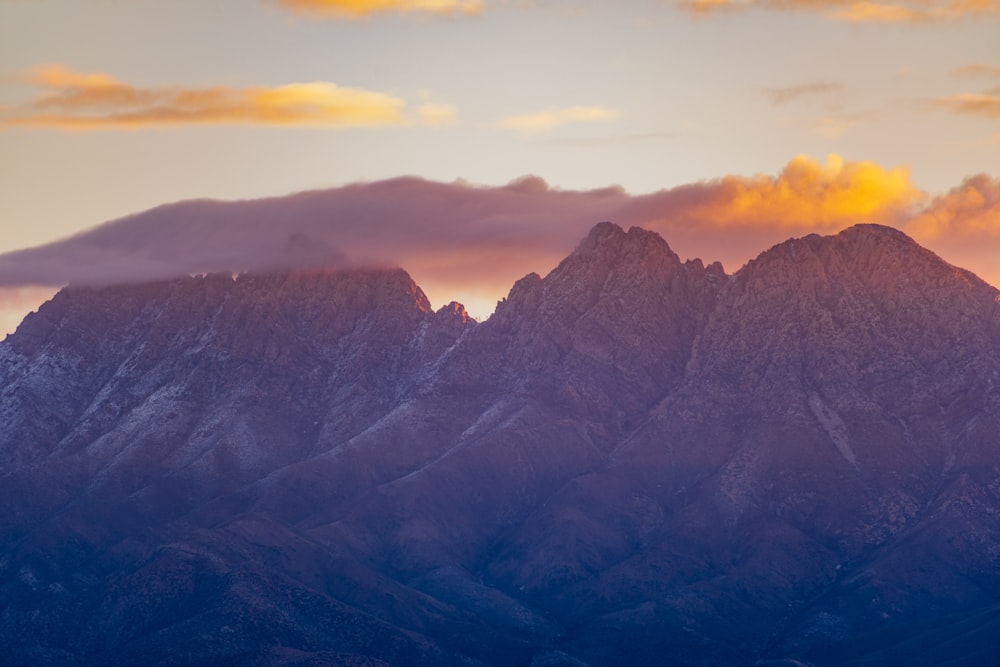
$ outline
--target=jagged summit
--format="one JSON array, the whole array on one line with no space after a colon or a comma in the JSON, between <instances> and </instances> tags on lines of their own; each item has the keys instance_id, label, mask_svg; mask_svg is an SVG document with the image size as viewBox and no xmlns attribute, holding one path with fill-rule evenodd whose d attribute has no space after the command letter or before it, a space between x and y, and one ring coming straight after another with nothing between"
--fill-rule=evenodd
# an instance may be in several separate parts
<instances>
[{"instance_id":1,"label":"jagged summit","mask_svg":"<svg viewBox=\"0 0 1000 667\"><path fill-rule=\"evenodd\" d=\"M736 274L739 280L755 282L762 288L765 284L823 290L827 286L834 291L858 291L887 294L893 298L920 298L919 291L926 290L930 298L953 281L972 286L980 293L996 290L966 270L952 266L899 230L881 225L859 224L829 236L811 235L786 241L771 248L752 260Z\"/></svg>"},{"instance_id":2,"label":"jagged summit","mask_svg":"<svg viewBox=\"0 0 1000 667\"><path fill-rule=\"evenodd\" d=\"M867 237L882 239L890 239L912 245L918 245L909 236L900 230L890 226L872 223L858 223L847 228L835 235L844 238Z\"/></svg>"},{"instance_id":3,"label":"jagged summit","mask_svg":"<svg viewBox=\"0 0 1000 667\"><path fill-rule=\"evenodd\" d=\"M368 314L382 320L395 314L403 316L429 314L432 309L427 297L404 269L388 269L312 270L271 272L214 273L154 282L100 286L79 285L66 287L36 312L28 315L11 339L16 348L27 339L38 339L57 332L60 323L67 319L82 318L88 326L107 335L171 318L178 324L211 326L228 314L246 319L245 326L266 328L276 322L302 323L326 321L335 332L357 318Z\"/></svg>"},{"instance_id":4,"label":"jagged summit","mask_svg":"<svg viewBox=\"0 0 1000 667\"><path fill-rule=\"evenodd\" d=\"M140 285L63 290L0 346L0 662L14 664L308 663L437 665L658 664L666 654L684 664L982 664L1000 652L1000 458L1000 306L998 292L887 227L867 226L780 243L728 278L718 266L679 260L657 233L602 223L551 273L519 280L491 319L477 325L456 302L432 312L420 288L401 270L207 276ZM933 636L933 646L899 638Z\"/></svg>"},{"instance_id":5,"label":"jagged summit","mask_svg":"<svg viewBox=\"0 0 1000 667\"><path fill-rule=\"evenodd\" d=\"M632 227L627 232L614 223L606 221L594 226L566 261L570 261L575 257L584 257L609 261L636 261L650 255L659 256L676 260L677 256L671 251L668 244L658 233L638 227Z\"/></svg>"}]
</instances>

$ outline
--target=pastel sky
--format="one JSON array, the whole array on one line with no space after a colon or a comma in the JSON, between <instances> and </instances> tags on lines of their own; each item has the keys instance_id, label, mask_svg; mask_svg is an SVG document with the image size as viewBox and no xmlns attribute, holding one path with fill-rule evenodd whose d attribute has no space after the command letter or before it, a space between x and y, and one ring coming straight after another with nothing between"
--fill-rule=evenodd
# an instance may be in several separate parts
<instances>
[{"instance_id":1,"label":"pastel sky","mask_svg":"<svg viewBox=\"0 0 1000 667\"><path fill-rule=\"evenodd\" d=\"M780 238L866 221L896 223L951 262L968 266L996 284L1000 274L985 275L1000 258L1000 0L575 0L0 0L0 254L45 244L159 204L195 198L252 199L406 176L494 193L532 173L544 179L549 195L608 188L625 203L668 202L683 208L635 217L636 224L657 228L681 255L723 260L730 271ZM0 307L17 313L53 288L8 272ZM594 222L583 208L573 226L553 221L563 235L537 252L541 273ZM500 284L523 265L515 261L508 272L492 271L474 291L480 317L509 286ZM448 298L450 277L432 274L435 306ZM695 185L709 189L696 214L682 194ZM438 262L400 247L387 261Z\"/></svg>"}]
</instances>

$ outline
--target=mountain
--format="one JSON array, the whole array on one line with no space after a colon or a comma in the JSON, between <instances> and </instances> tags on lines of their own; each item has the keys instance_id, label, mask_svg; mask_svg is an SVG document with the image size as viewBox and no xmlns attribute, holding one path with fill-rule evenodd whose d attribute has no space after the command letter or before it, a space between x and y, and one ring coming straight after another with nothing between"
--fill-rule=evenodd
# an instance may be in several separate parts
<instances>
[{"instance_id":1,"label":"mountain","mask_svg":"<svg viewBox=\"0 0 1000 667\"><path fill-rule=\"evenodd\" d=\"M862 224L834 236L793 239L772 248L730 277L717 265L681 261L658 234L601 222L549 276L528 275L516 283L489 320L476 324L457 303L436 311L402 269L200 276L148 284L64 289L0 344L0 659L8 664L595 665L992 664L1000 642L1000 292L889 228Z\"/></svg>"}]
</instances>

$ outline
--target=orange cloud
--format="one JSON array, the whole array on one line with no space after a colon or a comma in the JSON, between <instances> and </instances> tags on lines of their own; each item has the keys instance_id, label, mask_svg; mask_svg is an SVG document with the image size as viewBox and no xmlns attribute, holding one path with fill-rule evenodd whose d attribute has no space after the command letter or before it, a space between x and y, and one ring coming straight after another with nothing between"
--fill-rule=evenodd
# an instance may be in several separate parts
<instances>
[{"instance_id":1,"label":"orange cloud","mask_svg":"<svg viewBox=\"0 0 1000 667\"><path fill-rule=\"evenodd\" d=\"M908 171L900 167L887 169L870 162L846 162L836 154L828 156L825 164L804 155L792 159L777 177L762 175L752 177L728 176L705 186L708 195L679 213L684 219L697 220L699 224L726 227L832 230L860 221L893 223L922 200L923 193L910 183Z\"/></svg>"},{"instance_id":2,"label":"orange cloud","mask_svg":"<svg viewBox=\"0 0 1000 667\"><path fill-rule=\"evenodd\" d=\"M834 20L858 23L914 23L947 21L972 16L984 16L1000 14L1000 0L877 0L869 1L863 0L680 0L680 5L697 14L707 14L716 12L755 9L763 9L777 11L801 11L817 13Z\"/></svg>"},{"instance_id":3,"label":"orange cloud","mask_svg":"<svg viewBox=\"0 0 1000 667\"><path fill-rule=\"evenodd\" d=\"M851 162L831 155L824 163L802 155L790 161L778 175L732 176L634 196L617 187L586 191L567 191L551 187L538 177L524 177L502 187L476 187L463 183L436 183L414 178L403 178L262 200L230 202L195 201L166 206L110 223L61 242L0 256L0 285L136 281L218 270L263 270L281 268L396 264L408 269L436 305L459 299L477 316L484 317L517 279L529 272L547 273L568 253L597 221L611 220L625 227L639 226L658 231L682 257L721 261L731 271L773 244L810 232L833 233L858 222L876 222L898 226L923 209L927 197L911 184L906 168L887 169L869 162ZM961 264L962 254L945 258Z\"/></svg>"},{"instance_id":4,"label":"orange cloud","mask_svg":"<svg viewBox=\"0 0 1000 667\"><path fill-rule=\"evenodd\" d=\"M896 226L922 207L926 195L912 184L906 167L886 168L874 163L846 161L836 155L830 155L824 163L807 156L794 157L777 175L729 176L716 180L682 186L671 190L633 198L623 214L611 219L624 225L637 225L658 231L682 257L699 257L707 261L720 260L728 270L734 270L763 250L790 237L812 233L831 234L857 223L867 222Z\"/></svg>"},{"instance_id":5,"label":"orange cloud","mask_svg":"<svg viewBox=\"0 0 1000 667\"><path fill-rule=\"evenodd\" d=\"M956 113L983 116L994 119L1000 119L1000 93L989 92L981 94L968 93L939 98L933 101L936 105L946 108Z\"/></svg>"},{"instance_id":6,"label":"orange cloud","mask_svg":"<svg viewBox=\"0 0 1000 667\"><path fill-rule=\"evenodd\" d=\"M1000 286L1000 179L984 174L980 174L966 179L961 185L945 194L935 197L926 208L902 225L902 229L914 238L952 262L971 269L993 285Z\"/></svg>"},{"instance_id":7,"label":"orange cloud","mask_svg":"<svg viewBox=\"0 0 1000 667\"><path fill-rule=\"evenodd\" d=\"M550 109L535 113L509 116L500 120L497 125L503 128L529 133L543 132L564 124L608 121L616 119L619 114L615 111L607 108L596 106L579 106L557 109Z\"/></svg>"},{"instance_id":8,"label":"orange cloud","mask_svg":"<svg viewBox=\"0 0 1000 667\"><path fill-rule=\"evenodd\" d=\"M59 65L36 68L27 79L42 91L33 101L0 112L0 125L83 130L135 128L151 126L222 124L341 128L352 127L406 125L409 121L404 100L383 93L339 86L328 82L296 83L271 88L257 87L234 88L228 87L187 88L175 87L142 88L119 81L106 74L81 74ZM454 117L454 110L439 104L435 109L418 111L417 120L423 122L439 122L445 114Z\"/></svg>"},{"instance_id":9,"label":"orange cloud","mask_svg":"<svg viewBox=\"0 0 1000 667\"><path fill-rule=\"evenodd\" d=\"M280 5L295 12L327 17L339 17L356 18L378 13L467 14L477 14L484 8L484 0L278 0Z\"/></svg>"},{"instance_id":10,"label":"orange cloud","mask_svg":"<svg viewBox=\"0 0 1000 667\"><path fill-rule=\"evenodd\" d=\"M977 243L988 237L1000 242L1000 178L994 179L984 173L966 179L961 186L934 198L925 209L905 223L904 229L917 239L929 242L945 239L955 240L976 239ZM1000 245L995 249L1000 253Z\"/></svg>"}]
</instances>

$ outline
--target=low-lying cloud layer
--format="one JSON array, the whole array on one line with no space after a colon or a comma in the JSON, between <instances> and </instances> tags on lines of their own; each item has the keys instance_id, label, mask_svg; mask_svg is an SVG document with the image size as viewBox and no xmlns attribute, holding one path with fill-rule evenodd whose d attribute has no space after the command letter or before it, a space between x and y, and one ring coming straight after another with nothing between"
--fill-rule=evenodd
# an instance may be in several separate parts
<instances>
[{"instance_id":1,"label":"low-lying cloud layer","mask_svg":"<svg viewBox=\"0 0 1000 667\"><path fill-rule=\"evenodd\" d=\"M1000 14L1000 0L681 0L679 4L698 14L707 14L719 12L758 9L777 11L795 11L817 13L834 20L856 23L921 23L947 21L976 16L994 16Z\"/></svg>"},{"instance_id":2,"label":"low-lying cloud layer","mask_svg":"<svg viewBox=\"0 0 1000 667\"><path fill-rule=\"evenodd\" d=\"M444 105L425 105L416 109L415 118L411 119L405 100L384 93L341 86L328 82L295 83L273 87L251 87L237 88L218 86L202 88L173 86L148 88L124 83L106 74L83 74L62 66L55 65L36 68L25 79L40 91L31 102L0 111L0 125L56 128L72 130L129 129L152 126L233 124L333 128L398 125L414 122L437 124L454 121L455 109Z\"/></svg>"},{"instance_id":3,"label":"low-lying cloud layer","mask_svg":"<svg viewBox=\"0 0 1000 667\"><path fill-rule=\"evenodd\" d=\"M698 15L756 9L775 11L795 11L816 13L833 20L857 23L924 23L950 21L970 17L994 16L1000 14L1000 1L996 0L675 0L676 5ZM281 6L298 14L326 18L356 18L389 13L437 15L479 14L487 8L487 0L274 0ZM522 2L519 6L534 6L529 2Z\"/></svg>"},{"instance_id":4,"label":"low-lying cloud layer","mask_svg":"<svg viewBox=\"0 0 1000 667\"><path fill-rule=\"evenodd\" d=\"M732 176L634 196L617 187L579 192L553 189L538 177L525 177L502 187L475 187L462 182L440 183L409 177L267 199L229 202L191 201L164 206L103 225L57 243L0 255L0 285L13 287L151 280L190 273L368 265L398 265L407 269L437 306L456 298L479 317L486 317L515 280L532 271L544 274L555 266L598 221L611 220L625 227L640 226L659 232L682 257L721 261L730 272L776 243L810 233L830 234L862 221L897 226L951 262L970 269L1000 286L1000 180L986 175L973 176L952 191L932 198L914 186L904 168L887 169L869 162L849 162L832 155L823 163L802 155L790 161L777 176Z\"/></svg>"},{"instance_id":5,"label":"low-lying cloud layer","mask_svg":"<svg viewBox=\"0 0 1000 667\"><path fill-rule=\"evenodd\" d=\"M381 13L463 14L478 14L484 6L483 0L277 0L278 4L297 13L327 17L347 17L354 18Z\"/></svg>"}]
</instances>

